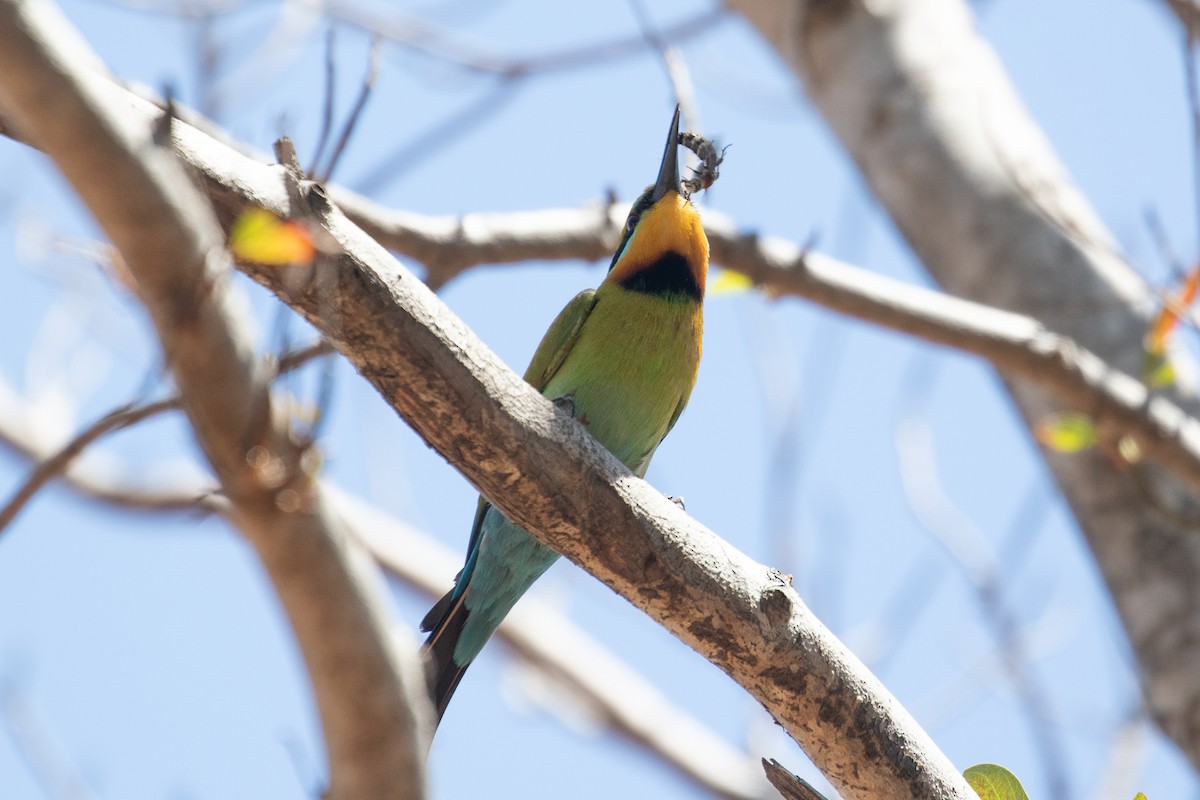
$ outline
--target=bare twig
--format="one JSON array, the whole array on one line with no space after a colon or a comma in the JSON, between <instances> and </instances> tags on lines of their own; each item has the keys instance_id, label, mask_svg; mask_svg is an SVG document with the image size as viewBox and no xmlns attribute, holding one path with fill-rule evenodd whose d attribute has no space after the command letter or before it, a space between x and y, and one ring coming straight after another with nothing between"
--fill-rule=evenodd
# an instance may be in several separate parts
<instances>
[{"instance_id":1,"label":"bare twig","mask_svg":"<svg viewBox=\"0 0 1200 800\"><path fill-rule=\"evenodd\" d=\"M196 53L196 93L199 98L199 111L209 118L218 118L221 111L215 101L214 88L224 54L220 40L216 33L216 13L201 13L194 16L194 38L193 43Z\"/></svg>"},{"instance_id":2,"label":"bare twig","mask_svg":"<svg viewBox=\"0 0 1200 800\"><path fill-rule=\"evenodd\" d=\"M455 141L463 132L475 129L480 122L498 111L512 99L523 80L534 76L606 63L643 52L647 45L645 38L622 39L535 57L512 59L489 56L447 42L448 36L435 26L409 19L398 24L365 14L359 7L344 3L331 3L326 6L331 16L370 32L375 36L394 41L468 70L493 77L497 81L458 112L407 142L385 157L353 184L364 193L374 193L435 151ZM686 102L691 94L685 68L668 43L686 39L708 30L725 16L723 9L717 8L653 35L652 45L666 47L661 52L682 102Z\"/></svg>"},{"instance_id":3,"label":"bare twig","mask_svg":"<svg viewBox=\"0 0 1200 800\"><path fill-rule=\"evenodd\" d=\"M686 129L701 130L702 126L699 117L694 85L686 63L678 49L657 31L643 3L639 0L629 0L643 36L648 46L655 50L663 66L666 78L672 89L672 94L681 107Z\"/></svg>"},{"instance_id":4,"label":"bare twig","mask_svg":"<svg viewBox=\"0 0 1200 800\"><path fill-rule=\"evenodd\" d=\"M363 5L344 2L329 2L325 7L330 16L368 32L468 71L505 79L520 78L610 64L621 59L644 54L647 45L644 36L629 37L532 56L512 57L489 54L453 41L450 33L436 25L409 18L398 20L386 19L364 10ZM727 18L727 11L720 5L661 31L659 39L669 42L681 42L705 33Z\"/></svg>"},{"instance_id":5,"label":"bare twig","mask_svg":"<svg viewBox=\"0 0 1200 800\"><path fill-rule=\"evenodd\" d=\"M480 96L448 117L414 137L380 160L354 184L362 192L368 194L375 193L411 168L427 160L430 154L446 147L468 132L476 129L482 121L498 112L515 97L516 83L511 79L505 78L492 86Z\"/></svg>"},{"instance_id":6,"label":"bare twig","mask_svg":"<svg viewBox=\"0 0 1200 800\"><path fill-rule=\"evenodd\" d=\"M1184 263L1172 245L1169 237L1162 223L1161 217L1152 206L1146 210L1145 215L1146 226L1156 246L1160 258L1169 271L1173 280L1182 281L1186 276L1186 269Z\"/></svg>"},{"instance_id":7,"label":"bare twig","mask_svg":"<svg viewBox=\"0 0 1200 800\"><path fill-rule=\"evenodd\" d=\"M124 405L104 415L51 455L44 457L37 456L35 447L27 443L19 446L39 462L11 498L0 510L0 534L6 528L41 488L55 478L66 475L69 467L86 448L108 434L122 430L164 412L181 408L183 398L175 396L148 403ZM286 373L314 358L332 352L332 348L323 341L286 354L280 359L278 374ZM118 496L144 508L148 502L144 492L128 488ZM193 495L190 501L181 497L189 508L203 509L212 494L211 489ZM157 510L174 510L176 500L164 509L161 493L157 493L160 499L154 502ZM15 444L15 440L0 429L0 436Z\"/></svg>"},{"instance_id":8,"label":"bare twig","mask_svg":"<svg viewBox=\"0 0 1200 800\"><path fill-rule=\"evenodd\" d=\"M1195 230L1200 231L1200 88L1196 71L1195 39L1189 28L1182 40L1186 93L1192 137L1192 150L1191 154L1193 183L1192 188L1194 210L1197 215Z\"/></svg>"},{"instance_id":9,"label":"bare twig","mask_svg":"<svg viewBox=\"0 0 1200 800\"><path fill-rule=\"evenodd\" d=\"M368 58L368 66L358 95L327 162L325 167L319 174L318 181L325 184L329 181L360 119L378 77L379 37L372 37Z\"/></svg>"},{"instance_id":10,"label":"bare twig","mask_svg":"<svg viewBox=\"0 0 1200 800\"><path fill-rule=\"evenodd\" d=\"M16 685L16 679L11 676L0 676L0 720L8 730L17 752L49 800L93 800L96 796L80 775L29 696Z\"/></svg>"},{"instance_id":11,"label":"bare twig","mask_svg":"<svg viewBox=\"0 0 1200 800\"><path fill-rule=\"evenodd\" d=\"M39 462L26 479L0 511L0 534L5 529L43 486L65 473L68 467L87 447L106 434L123 429L165 411L179 408L179 397L138 405L130 404L117 408L100 418L50 457Z\"/></svg>"},{"instance_id":12,"label":"bare twig","mask_svg":"<svg viewBox=\"0 0 1200 800\"><path fill-rule=\"evenodd\" d=\"M762 766L768 779L772 784L786 800L825 800L827 799L806 781L788 770L774 759L764 759L762 761Z\"/></svg>"},{"instance_id":13,"label":"bare twig","mask_svg":"<svg viewBox=\"0 0 1200 800\"><path fill-rule=\"evenodd\" d=\"M310 177L316 175L319 163L324 154L333 125L333 118L336 99L336 64L334 56L334 49L336 34L336 27L330 26L327 32L325 46L324 93L321 121L315 149L311 160Z\"/></svg>"},{"instance_id":14,"label":"bare twig","mask_svg":"<svg viewBox=\"0 0 1200 800\"><path fill-rule=\"evenodd\" d=\"M231 13L260 1L258 0L205 0L201 2L177 2L177 0L104 0L102 1L116 7L121 7L148 13L153 13L186 19L192 19Z\"/></svg>"}]
</instances>

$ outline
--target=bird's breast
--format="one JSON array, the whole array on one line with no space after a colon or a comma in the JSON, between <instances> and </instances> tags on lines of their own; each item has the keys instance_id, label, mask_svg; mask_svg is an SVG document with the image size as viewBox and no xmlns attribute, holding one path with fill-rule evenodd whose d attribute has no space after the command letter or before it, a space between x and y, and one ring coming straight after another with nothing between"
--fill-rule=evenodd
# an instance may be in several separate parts
<instances>
[{"instance_id":1,"label":"bird's breast","mask_svg":"<svg viewBox=\"0 0 1200 800\"><path fill-rule=\"evenodd\" d=\"M701 352L702 304L684 296L666 298L607 283L598 290L596 302L565 362L543 391L549 399L572 396L576 417L602 445L638 474L644 473L647 459L666 433L678 408L687 401L695 382Z\"/></svg>"}]
</instances>

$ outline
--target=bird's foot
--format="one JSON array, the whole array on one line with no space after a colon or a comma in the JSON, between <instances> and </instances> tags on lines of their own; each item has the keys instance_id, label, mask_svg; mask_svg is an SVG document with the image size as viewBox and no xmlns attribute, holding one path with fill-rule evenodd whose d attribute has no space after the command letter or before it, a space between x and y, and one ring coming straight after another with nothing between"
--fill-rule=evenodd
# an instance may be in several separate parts
<instances>
[{"instance_id":1,"label":"bird's foot","mask_svg":"<svg viewBox=\"0 0 1200 800\"><path fill-rule=\"evenodd\" d=\"M576 405L573 397L569 395L554 399L552 402L554 406L572 418L575 418L576 412Z\"/></svg>"}]
</instances>

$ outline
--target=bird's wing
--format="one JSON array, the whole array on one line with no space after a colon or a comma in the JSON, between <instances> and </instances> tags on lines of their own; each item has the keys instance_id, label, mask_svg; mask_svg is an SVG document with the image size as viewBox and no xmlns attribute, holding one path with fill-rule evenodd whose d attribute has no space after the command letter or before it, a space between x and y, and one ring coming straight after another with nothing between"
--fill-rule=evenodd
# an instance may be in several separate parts
<instances>
[{"instance_id":1,"label":"bird's wing","mask_svg":"<svg viewBox=\"0 0 1200 800\"><path fill-rule=\"evenodd\" d=\"M467 549L467 560L463 570L456 580L458 586L465 587L469 581L477 553L477 549L482 530L484 519L491 504L481 495L478 500L476 513L473 523Z\"/></svg>"},{"instance_id":2,"label":"bird's wing","mask_svg":"<svg viewBox=\"0 0 1200 800\"><path fill-rule=\"evenodd\" d=\"M542 339L524 376L527 382L540 391L544 390L562 365L575 342L583 325L596 303L596 290L588 289L575 296L555 319Z\"/></svg>"},{"instance_id":3,"label":"bird's wing","mask_svg":"<svg viewBox=\"0 0 1200 800\"><path fill-rule=\"evenodd\" d=\"M629 465L631 470L640 477L644 477L650 461L658 447L677 422L688 402L688 396L684 395L679 401L661 437L644 453Z\"/></svg>"},{"instance_id":4,"label":"bird's wing","mask_svg":"<svg viewBox=\"0 0 1200 800\"><path fill-rule=\"evenodd\" d=\"M690 391L681 397L660 441L661 442L672 429L682 414L688 403Z\"/></svg>"}]
</instances>

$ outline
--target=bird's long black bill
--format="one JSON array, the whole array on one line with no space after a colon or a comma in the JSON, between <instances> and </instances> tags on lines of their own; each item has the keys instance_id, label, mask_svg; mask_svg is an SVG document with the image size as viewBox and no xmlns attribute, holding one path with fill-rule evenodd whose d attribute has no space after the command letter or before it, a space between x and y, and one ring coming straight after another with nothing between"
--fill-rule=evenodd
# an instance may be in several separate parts
<instances>
[{"instance_id":1,"label":"bird's long black bill","mask_svg":"<svg viewBox=\"0 0 1200 800\"><path fill-rule=\"evenodd\" d=\"M680 193L680 183L678 163L678 151L680 107L677 103L672 119L669 134L657 179L652 189L651 196L652 202L656 202L670 192Z\"/></svg>"}]
</instances>

